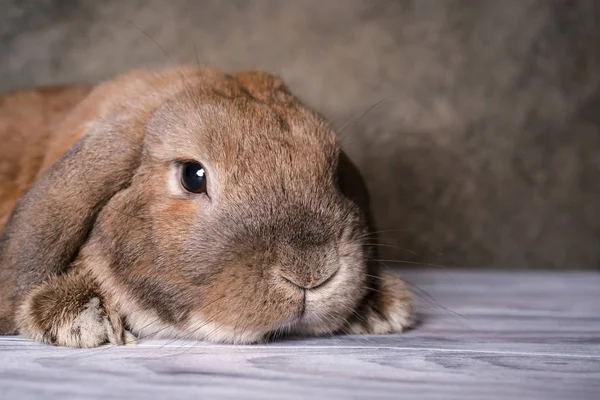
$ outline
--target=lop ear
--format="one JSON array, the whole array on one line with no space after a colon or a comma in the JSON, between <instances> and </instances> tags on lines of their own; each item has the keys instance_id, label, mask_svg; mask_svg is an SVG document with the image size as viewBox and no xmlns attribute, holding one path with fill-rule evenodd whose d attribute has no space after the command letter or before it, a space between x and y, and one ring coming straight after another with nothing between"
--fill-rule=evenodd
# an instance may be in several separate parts
<instances>
[{"instance_id":1,"label":"lop ear","mask_svg":"<svg viewBox=\"0 0 600 400\"><path fill-rule=\"evenodd\" d=\"M372 233L375 229L370 204L370 197L368 188L362 175L357 167L347 154L342 149L339 156L338 161L337 176L338 184L342 193L356 204L361 209L368 228Z\"/></svg>"},{"instance_id":2,"label":"lop ear","mask_svg":"<svg viewBox=\"0 0 600 400\"><path fill-rule=\"evenodd\" d=\"M112 196L127 185L139 162L142 140L134 135L116 131L93 130L80 140L33 185L17 203L3 231L0 241L0 265L4 287L12 288L11 293L1 293L0 298L4 312L0 316L0 333L14 330L12 318L19 302L29 290L51 276L64 273L86 238L99 211Z\"/></svg>"},{"instance_id":3,"label":"lop ear","mask_svg":"<svg viewBox=\"0 0 600 400\"><path fill-rule=\"evenodd\" d=\"M160 73L148 71L134 71L100 85L77 106L56 133L54 142L49 144L48 153L62 154L61 149L71 148L55 162L51 162L59 156L51 156L44 162L50 166L18 201L3 230L0 243L0 333L15 332L14 317L16 309L29 291L50 277L66 272L88 235L100 210L118 192L129 185L131 179L140 162L146 121L154 110L168 98L207 79L205 70L196 68L170 70Z\"/></svg>"}]
</instances>

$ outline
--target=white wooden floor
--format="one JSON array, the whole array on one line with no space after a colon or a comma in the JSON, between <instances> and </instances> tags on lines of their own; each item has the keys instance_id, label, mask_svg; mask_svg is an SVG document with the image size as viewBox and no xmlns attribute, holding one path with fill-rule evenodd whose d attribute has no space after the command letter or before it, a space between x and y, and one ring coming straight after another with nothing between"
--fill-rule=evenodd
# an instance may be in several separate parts
<instances>
[{"instance_id":1,"label":"white wooden floor","mask_svg":"<svg viewBox=\"0 0 600 400\"><path fill-rule=\"evenodd\" d=\"M38 345L17 337L0 337L0 399L131 399L271 398L432 399L600 399L600 273L536 273L508 272L502 273L433 270L400 274L411 282L420 302L422 325L405 335L358 337L342 337L286 341L263 346L220 346L189 342L147 341L134 346L78 350Z\"/></svg>"}]
</instances>

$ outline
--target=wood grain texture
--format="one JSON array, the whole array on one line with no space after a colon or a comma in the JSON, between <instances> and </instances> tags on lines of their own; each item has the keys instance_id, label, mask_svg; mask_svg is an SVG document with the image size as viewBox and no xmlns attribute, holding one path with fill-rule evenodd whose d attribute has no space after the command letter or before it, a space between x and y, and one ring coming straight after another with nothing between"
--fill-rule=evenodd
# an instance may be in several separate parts
<instances>
[{"instance_id":1,"label":"wood grain texture","mask_svg":"<svg viewBox=\"0 0 600 400\"><path fill-rule=\"evenodd\" d=\"M133 346L81 350L51 347L33 343L19 337L0 337L0 399L137 399L160 398L178 399L215 398L340 398L499 399L512 398L535 399L600 399L600 273L516 273L433 270L400 274L411 283L419 302L421 325L416 329L403 335L338 337L288 340L261 346L226 346L184 341L143 341Z\"/></svg>"}]
</instances>

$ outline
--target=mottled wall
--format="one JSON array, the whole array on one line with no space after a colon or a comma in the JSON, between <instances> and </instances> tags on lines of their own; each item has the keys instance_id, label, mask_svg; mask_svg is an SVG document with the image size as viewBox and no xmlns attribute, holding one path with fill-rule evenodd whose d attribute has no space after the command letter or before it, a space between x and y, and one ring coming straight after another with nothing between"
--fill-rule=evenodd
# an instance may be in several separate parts
<instances>
[{"instance_id":1,"label":"mottled wall","mask_svg":"<svg viewBox=\"0 0 600 400\"><path fill-rule=\"evenodd\" d=\"M600 3L594 0L568 1L534 0L409 0L387 1L378 0L132 1L66 1L0 0L0 91L56 82L95 81L132 67L195 61L227 70L262 68L281 75L295 92L339 126L383 99L382 103L341 132L345 148L362 169L372 192L376 217L386 243L409 251L388 247L384 258L454 265L532 268L600 268L600 23ZM163 47L168 56L138 28L144 31Z\"/></svg>"}]
</instances>

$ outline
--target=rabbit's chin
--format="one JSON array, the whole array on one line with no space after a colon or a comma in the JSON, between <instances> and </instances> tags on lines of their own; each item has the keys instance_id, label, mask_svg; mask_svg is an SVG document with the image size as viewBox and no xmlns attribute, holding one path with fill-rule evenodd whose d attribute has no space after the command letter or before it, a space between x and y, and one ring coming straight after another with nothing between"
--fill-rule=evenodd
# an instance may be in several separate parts
<instances>
[{"instance_id":1,"label":"rabbit's chin","mask_svg":"<svg viewBox=\"0 0 600 400\"><path fill-rule=\"evenodd\" d=\"M176 326L164 323L154 312L145 310L128 310L125 321L128 328L139 339L173 339L198 340L226 344L250 344L266 342L270 339L287 335L316 336L335 332L339 330L345 321L345 318L331 318L326 311L312 307L308 305L304 307L300 306L287 318L274 325L271 329L251 330L245 330L232 326L209 320L198 314L190 317L188 322L182 326Z\"/></svg>"}]
</instances>

